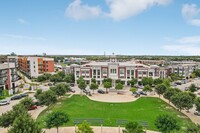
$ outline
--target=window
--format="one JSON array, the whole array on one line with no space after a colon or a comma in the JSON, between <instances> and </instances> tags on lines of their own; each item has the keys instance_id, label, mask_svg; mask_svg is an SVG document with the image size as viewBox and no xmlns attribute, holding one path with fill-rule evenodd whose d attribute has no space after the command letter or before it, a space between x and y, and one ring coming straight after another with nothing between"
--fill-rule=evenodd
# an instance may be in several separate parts
<instances>
[{"instance_id":1,"label":"window","mask_svg":"<svg viewBox=\"0 0 200 133\"><path fill-rule=\"evenodd\" d=\"M110 73L112 74L116 74L116 69L110 69Z\"/></svg>"},{"instance_id":2,"label":"window","mask_svg":"<svg viewBox=\"0 0 200 133\"><path fill-rule=\"evenodd\" d=\"M107 74L107 69L104 69L102 70L103 74Z\"/></svg>"},{"instance_id":3,"label":"window","mask_svg":"<svg viewBox=\"0 0 200 133\"><path fill-rule=\"evenodd\" d=\"M143 71L143 75L146 75L148 73L144 72Z\"/></svg>"},{"instance_id":4,"label":"window","mask_svg":"<svg viewBox=\"0 0 200 133\"><path fill-rule=\"evenodd\" d=\"M96 75L96 70L93 70L93 75Z\"/></svg>"},{"instance_id":5,"label":"window","mask_svg":"<svg viewBox=\"0 0 200 133\"><path fill-rule=\"evenodd\" d=\"M142 75L142 72L140 71L137 73L140 75Z\"/></svg>"},{"instance_id":6,"label":"window","mask_svg":"<svg viewBox=\"0 0 200 133\"><path fill-rule=\"evenodd\" d=\"M97 74L100 75L100 70L98 70Z\"/></svg>"},{"instance_id":7,"label":"window","mask_svg":"<svg viewBox=\"0 0 200 133\"><path fill-rule=\"evenodd\" d=\"M130 74L130 70L127 70L127 74Z\"/></svg>"},{"instance_id":8,"label":"window","mask_svg":"<svg viewBox=\"0 0 200 133\"><path fill-rule=\"evenodd\" d=\"M133 77L134 73L134 70L131 70L131 74Z\"/></svg>"},{"instance_id":9,"label":"window","mask_svg":"<svg viewBox=\"0 0 200 133\"><path fill-rule=\"evenodd\" d=\"M120 74L124 74L124 69L120 69Z\"/></svg>"},{"instance_id":10,"label":"window","mask_svg":"<svg viewBox=\"0 0 200 133\"><path fill-rule=\"evenodd\" d=\"M153 72L149 72L149 76L153 76Z\"/></svg>"}]
</instances>

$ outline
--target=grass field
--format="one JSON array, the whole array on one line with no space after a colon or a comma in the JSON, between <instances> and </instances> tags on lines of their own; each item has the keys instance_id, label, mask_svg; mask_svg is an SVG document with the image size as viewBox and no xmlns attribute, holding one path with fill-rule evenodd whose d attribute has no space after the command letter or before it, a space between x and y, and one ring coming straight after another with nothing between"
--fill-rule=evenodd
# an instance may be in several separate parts
<instances>
[{"instance_id":1,"label":"grass field","mask_svg":"<svg viewBox=\"0 0 200 133\"><path fill-rule=\"evenodd\" d=\"M116 122L119 119L134 121L144 121L148 122L150 131L151 130L156 130L155 125L154 127L154 122L156 118L159 114L169 114L171 115L178 120L179 124L184 127L187 124L192 122L186 117L184 115L177 111L166 103L158 98L155 98L143 97L134 102L124 103L107 103L92 101L85 96L83 96L75 95L70 98L62 101L51 107L50 106L50 111L62 111L67 112L70 116L70 122L66 125L68 126L72 126L73 124L73 120L77 118L103 118L104 120L104 126L118 126ZM46 110L39 115L39 116L37 120L42 123L48 114Z\"/></svg>"}]
</instances>

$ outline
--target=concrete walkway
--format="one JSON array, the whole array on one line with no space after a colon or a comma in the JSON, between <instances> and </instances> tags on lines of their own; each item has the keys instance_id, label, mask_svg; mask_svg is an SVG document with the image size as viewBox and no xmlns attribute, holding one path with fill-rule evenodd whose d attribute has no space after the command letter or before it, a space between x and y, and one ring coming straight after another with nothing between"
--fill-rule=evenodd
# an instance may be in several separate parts
<instances>
[{"instance_id":1,"label":"concrete walkway","mask_svg":"<svg viewBox=\"0 0 200 133\"><path fill-rule=\"evenodd\" d=\"M125 128L113 127L102 127L92 126L92 128L94 132L95 133L122 133L122 130ZM75 127L62 127L60 128L59 129L59 133L75 133ZM45 129L45 133L55 133L57 132L56 128L51 128L53 129ZM158 133L160 132L152 131L147 130L147 133Z\"/></svg>"}]
</instances>

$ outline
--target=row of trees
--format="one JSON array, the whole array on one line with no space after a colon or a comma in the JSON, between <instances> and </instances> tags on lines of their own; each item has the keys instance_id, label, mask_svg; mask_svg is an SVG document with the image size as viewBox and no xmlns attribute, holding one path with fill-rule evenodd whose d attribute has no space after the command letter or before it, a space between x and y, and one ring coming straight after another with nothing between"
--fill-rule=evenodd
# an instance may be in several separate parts
<instances>
[{"instance_id":1,"label":"row of trees","mask_svg":"<svg viewBox=\"0 0 200 133\"><path fill-rule=\"evenodd\" d=\"M48 73L43 74L45 75L38 76L37 81L40 82L48 81L53 82L61 82L74 83L75 81L74 75L72 74L67 74L67 75L62 71L57 73L53 75L52 75Z\"/></svg>"}]
</instances>

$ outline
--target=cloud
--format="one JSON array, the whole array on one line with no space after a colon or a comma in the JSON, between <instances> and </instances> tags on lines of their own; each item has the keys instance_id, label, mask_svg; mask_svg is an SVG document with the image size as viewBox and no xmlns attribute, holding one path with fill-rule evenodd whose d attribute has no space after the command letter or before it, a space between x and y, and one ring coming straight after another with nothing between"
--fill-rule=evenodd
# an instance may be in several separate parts
<instances>
[{"instance_id":1,"label":"cloud","mask_svg":"<svg viewBox=\"0 0 200 133\"><path fill-rule=\"evenodd\" d=\"M162 47L164 48L163 49L171 52L175 52L176 54L180 54L195 55L200 55L200 47L196 45L166 45Z\"/></svg>"},{"instance_id":2,"label":"cloud","mask_svg":"<svg viewBox=\"0 0 200 133\"><path fill-rule=\"evenodd\" d=\"M169 4L172 0L105 0L109 9L109 12L103 12L102 9L98 6L90 6L82 4L82 1L80 0L74 0L67 8L65 12L65 15L76 20L79 20L91 18L98 17L102 16L111 18L115 20L121 20L126 19L133 16L137 15L140 13L153 6L165 5Z\"/></svg>"},{"instance_id":3,"label":"cloud","mask_svg":"<svg viewBox=\"0 0 200 133\"><path fill-rule=\"evenodd\" d=\"M192 36L188 37L185 37L177 40L177 42L182 43L195 44L200 44L200 36Z\"/></svg>"},{"instance_id":4,"label":"cloud","mask_svg":"<svg viewBox=\"0 0 200 133\"><path fill-rule=\"evenodd\" d=\"M200 26L200 8L197 8L199 7L195 4L184 4L182 7L182 14L183 16L189 24L196 26Z\"/></svg>"},{"instance_id":5,"label":"cloud","mask_svg":"<svg viewBox=\"0 0 200 133\"><path fill-rule=\"evenodd\" d=\"M18 18L17 21L21 24L25 24L26 25L30 23L25 20L21 18Z\"/></svg>"},{"instance_id":6,"label":"cloud","mask_svg":"<svg viewBox=\"0 0 200 133\"><path fill-rule=\"evenodd\" d=\"M116 20L122 20L139 14L140 13L153 6L160 5L164 5L168 4L171 0L106 0L107 3L110 9L110 11L107 15L113 19Z\"/></svg>"},{"instance_id":7,"label":"cloud","mask_svg":"<svg viewBox=\"0 0 200 133\"><path fill-rule=\"evenodd\" d=\"M48 39L41 37L32 37L20 35L10 34L2 34L1 37L5 37L15 39L20 39L33 40L38 40L45 41Z\"/></svg>"},{"instance_id":8,"label":"cloud","mask_svg":"<svg viewBox=\"0 0 200 133\"><path fill-rule=\"evenodd\" d=\"M200 55L200 36L188 36L190 37L185 37L175 40L176 41L172 42L176 44L168 45L164 45L162 48L167 51L170 52L174 52L176 54L180 54L185 55L183 54L192 55Z\"/></svg>"},{"instance_id":9,"label":"cloud","mask_svg":"<svg viewBox=\"0 0 200 133\"><path fill-rule=\"evenodd\" d=\"M67 8L65 12L65 15L70 18L77 20L89 19L92 18L99 17L101 15L102 11L100 7L98 6L93 6L83 5L81 1L82 0L73 0L75 1L71 3Z\"/></svg>"}]
</instances>

